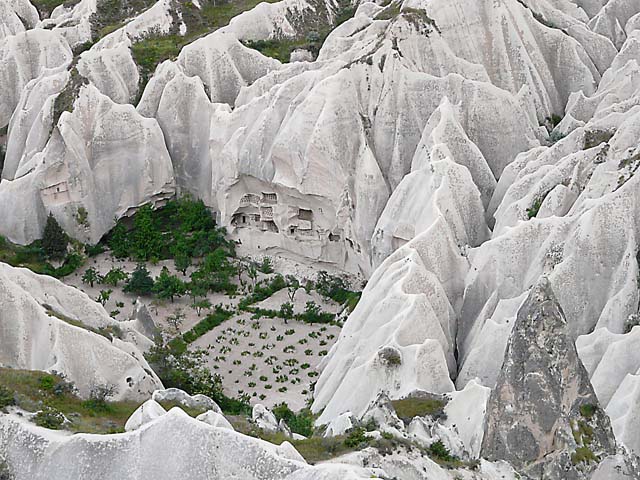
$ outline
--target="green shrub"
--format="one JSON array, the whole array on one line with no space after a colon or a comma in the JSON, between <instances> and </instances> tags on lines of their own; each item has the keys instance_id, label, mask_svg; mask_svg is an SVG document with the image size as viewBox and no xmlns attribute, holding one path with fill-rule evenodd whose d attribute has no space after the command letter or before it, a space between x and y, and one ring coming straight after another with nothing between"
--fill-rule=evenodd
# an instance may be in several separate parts
<instances>
[{"instance_id":1,"label":"green shrub","mask_svg":"<svg viewBox=\"0 0 640 480\"><path fill-rule=\"evenodd\" d=\"M126 293L131 293L142 296L149 295L152 293L154 282L144 264L138 264L133 272L124 285L123 290Z\"/></svg>"},{"instance_id":2,"label":"green shrub","mask_svg":"<svg viewBox=\"0 0 640 480\"><path fill-rule=\"evenodd\" d=\"M579 409L581 415L586 418L590 418L594 416L597 411L598 407L597 405L591 404L582 404Z\"/></svg>"},{"instance_id":3,"label":"green shrub","mask_svg":"<svg viewBox=\"0 0 640 480\"><path fill-rule=\"evenodd\" d=\"M278 274L266 285L258 284L256 285L252 294L246 297L239 302L238 307L242 310L247 310L247 307L253 304L264 300L272 296L273 294L287 286L286 282L283 276Z\"/></svg>"},{"instance_id":4,"label":"green shrub","mask_svg":"<svg viewBox=\"0 0 640 480\"><path fill-rule=\"evenodd\" d=\"M226 239L226 230L215 226L212 213L201 200L195 200L188 196L169 201L162 207L155 210L148 205L139 209L133 217L133 226L130 219L123 219L117 222L115 227L106 235L102 242L107 244L116 258L132 258L140 260L180 258L179 264L183 267L187 259L203 256L221 247L227 256L235 256L235 243Z\"/></svg>"},{"instance_id":5,"label":"green shrub","mask_svg":"<svg viewBox=\"0 0 640 480\"><path fill-rule=\"evenodd\" d=\"M45 405L35 416L33 420L36 425L46 428L55 430L60 429L64 421L64 417L62 413L58 410L51 406Z\"/></svg>"},{"instance_id":6,"label":"green shrub","mask_svg":"<svg viewBox=\"0 0 640 480\"><path fill-rule=\"evenodd\" d=\"M531 219L537 216L538 212L542 205L544 199L542 198L536 198L533 203L531 207L527 209L527 213L528 219Z\"/></svg>"},{"instance_id":7,"label":"green shrub","mask_svg":"<svg viewBox=\"0 0 640 480\"><path fill-rule=\"evenodd\" d=\"M283 420L288 425L292 432L297 433L306 437L310 437L313 433L314 429L313 427L314 419L309 409L304 409L295 414L284 401L274 407L272 410L278 421Z\"/></svg>"},{"instance_id":8,"label":"green shrub","mask_svg":"<svg viewBox=\"0 0 640 480\"><path fill-rule=\"evenodd\" d=\"M326 271L320 271L317 276L314 285L318 293L327 299L331 299L337 303L346 306L350 312L355 308L361 296L361 292L355 292L350 290L347 283L343 278L333 275L328 274Z\"/></svg>"},{"instance_id":9,"label":"green shrub","mask_svg":"<svg viewBox=\"0 0 640 480\"><path fill-rule=\"evenodd\" d=\"M296 315L296 318L306 323L330 323L335 319L335 315L327 312L321 312L320 306L318 306L314 301L307 301L304 312L300 314Z\"/></svg>"},{"instance_id":10,"label":"green shrub","mask_svg":"<svg viewBox=\"0 0 640 480\"><path fill-rule=\"evenodd\" d=\"M344 441L345 446L352 448L362 448L368 444L369 440L366 436L366 432L365 428L361 427L353 427L349 432L347 437Z\"/></svg>"},{"instance_id":11,"label":"green shrub","mask_svg":"<svg viewBox=\"0 0 640 480\"><path fill-rule=\"evenodd\" d=\"M598 458L587 446L583 446L577 448L575 452L571 456L571 460L574 465L577 465L581 463L589 464L590 463L598 463Z\"/></svg>"},{"instance_id":12,"label":"green shrub","mask_svg":"<svg viewBox=\"0 0 640 480\"><path fill-rule=\"evenodd\" d=\"M0 409L3 409L8 406L15 405L15 393L3 385L0 385Z\"/></svg>"},{"instance_id":13,"label":"green shrub","mask_svg":"<svg viewBox=\"0 0 640 480\"><path fill-rule=\"evenodd\" d=\"M268 257L263 257L261 264L258 267L258 271L259 271L264 274L270 274L274 272L274 271L271 259Z\"/></svg>"},{"instance_id":14,"label":"green shrub","mask_svg":"<svg viewBox=\"0 0 640 480\"><path fill-rule=\"evenodd\" d=\"M445 462L453 462L458 459L454 456L452 456L449 450L442 441L438 440L430 445L428 449L428 452L431 457L437 460Z\"/></svg>"},{"instance_id":15,"label":"green shrub","mask_svg":"<svg viewBox=\"0 0 640 480\"><path fill-rule=\"evenodd\" d=\"M55 377L51 375L43 375L40 379L40 388L47 391L51 391L55 387L56 383Z\"/></svg>"}]
</instances>

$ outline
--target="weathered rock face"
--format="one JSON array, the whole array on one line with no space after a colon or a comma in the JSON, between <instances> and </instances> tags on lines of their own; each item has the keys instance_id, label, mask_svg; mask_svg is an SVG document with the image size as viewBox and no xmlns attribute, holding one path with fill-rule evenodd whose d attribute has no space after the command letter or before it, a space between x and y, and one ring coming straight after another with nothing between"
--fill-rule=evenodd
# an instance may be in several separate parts
<instances>
[{"instance_id":1,"label":"weathered rock face","mask_svg":"<svg viewBox=\"0 0 640 480\"><path fill-rule=\"evenodd\" d=\"M16 268L0 263L0 365L12 368L58 372L74 383L82 397L88 397L93 387L110 384L116 387L114 399L138 400L148 398L151 393L163 385L153 372L136 346L116 338L109 340L95 331L116 331L121 325L110 317L104 308L82 292L50 277L37 275L28 270Z\"/></svg>"},{"instance_id":2,"label":"weathered rock face","mask_svg":"<svg viewBox=\"0 0 640 480\"><path fill-rule=\"evenodd\" d=\"M2 92L0 96L0 128L5 127L9 122L24 88L28 82L41 75L45 69L50 69L66 65L71 61L73 55L66 41L58 33L40 29L26 31L0 40L0 88Z\"/></svg>"},{"instance_id":3,"label":"weathered rock face","mask_svg":"<svg viewBox=\"0 0 640 480\"><path fill-rule=\"evenodd\" d=\"M586 370L578 357L575 346L567 330L564 315L546 278L542 277L520 309L508 343L501 372L488 402L485 432L481 454L490 459L504 459L519 469L537 478L584 478L584 472L589 471L600 458L615 451L615 442L608 418L600 407Z\"/></svg>"},{"instance_id":4,"label":"weathered rock face","mask_svg":"<svg viewBox=\"0 0 640 480\"><path fill-rule=\"evenodd\" d=\"M30 4L29 0L2 0L0 3L0 39L17 34L35 26L39 19L37 10L34 6Z\"/></svg>"},{"instance_id":5,"label":"weathered rock face","mask_svg":"<svg viewBox=\"0 0 640 480\"><path fill-rule=\"evenodd\" d=\"M341 464L318 466L308 466L287 441L280 446L243 435L223 426L213 426L190 417L176 406L168 412L126 433L114 435L69 434L45 430L28 423L16 416L4 415L0 417L0 460L5 461L14 480L75 480L88 476L105 480L142 480L146 479L163 480L182 478L189 480L212 479L273 480L325 480L337 479L360 480L371 478L373 470Z\"/></svg>"},{"instance_id":6,"label":"weathered rock face","mask_svg":"<svg viewBox=\"0 0 640 480\"><path fill-rule=\"evenodd\" d=\"M116 104L90 84L81 87L73 112L63 112L43 151L30 157L26 151L16 166L13 177L5 177L0 190L0 207L8 209L10 205L21 212L8 217L0 225L0 233L14 241L24 243L40 236L48 212L53 213L65 229L75 238L95 243L114 225L114 218L128 214L131 209L147 202L162 201L174 194L173 170L161 130L155 120L141 117L131 105ZM84 221L78 222L78 213L81 208L86 212ZM43 108L51 107L51 102L45 102ZM51 77L46 77L41 81L48 81Z\"/></svg>"}]
</instances>

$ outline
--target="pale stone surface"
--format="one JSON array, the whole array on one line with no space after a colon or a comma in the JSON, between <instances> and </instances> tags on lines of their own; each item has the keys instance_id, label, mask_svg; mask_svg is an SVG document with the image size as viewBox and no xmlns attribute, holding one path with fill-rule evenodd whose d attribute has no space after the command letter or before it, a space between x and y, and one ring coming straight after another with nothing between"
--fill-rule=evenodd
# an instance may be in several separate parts
<instances>
[{"instance_id":1,"label":"pale stone surface","mask_svg":"<svg viewBox=\"0 0 640 480\"><path fill-rule=\"evenodd\" d=\"M4 38L23 32L28 29L33 28L39 20L37 9L27 0L2 0L0 3L0 41Z\"/></svg>"},{"instance_id":2,"label":"pale stone surface","mask_svg":"<svg viewBox=\"0 0 640 480\"><path fill-rule=\"evenodd\" d=\"M124 427L125 431L130 431L135 430L157 418L165 414L166 410L158 403L152 399L146 400L146 402L139 406L129 418Z\"/></svg>"},{"instance_id":3,"label":"pale stone surface","mask_svg":"<svg viewBox=\"0 0 640 480\"><path fill-rule=\"evenodd\" d=\"M79 0L81 1L68 6L63 3L55 8L49 18L42 20L38 26L45 29L52 29L64 37L72 48L91 41L92 37L91 26L91 15L96 12L98 0Z\"/></svg>"},{"instance_id":4,"label":"pale stone surface","mask_svg":"<svg viewBox=\"0 0 640 480\"><path fill-rule=\"evenodd\" d=\"M275 432L279 430L279 425L277 420L274 414L262 404L254 404L252 411L252 419L255 424L261 429L267 432Z\"/></svg>"},{"instance_id":5,"label":"pale stone surface","mask_svg":"<svg viewBox=\"0 0 640 480\"><path fill-rule=\"evenodd\" d=\"M126 43L121 43L111 48L92 49L81 54L77 67L78 72L89 81L103 94L109 97L113 102L122 104L133 103L137 94L140 79L137 67L133 60L131 51Z\"/></svg>"},{"instance_id":6,"label":"pale stone surface","mask_svg":"<svg viewBox=\"0 0 640 480\"><path fill-rule=\"evenodd\" d=\"M54 478L58 480L75 480L91 472L103 480L129 479L140 480L144 479L167 480L178 478L193 480L205 478L240 478L244 480L322 480L339 479L362 480L371 478L371 469L345 465L310 466L303 462L290 444L276 445L223 428L214 427L192 418L177 407L132 431L114 435L69 434L43 429L13 415L3 415L0 419L0 449L16 480L42 480Z\"/></svg>"},{"instance_id":7,"label":"pale stone surface","mask_svg":"<svg viewBox=\"0 0 640 480\"><path fill-rule=\"evenodd\" d=\"M45 70L68 65L72 58L72 54L67 42L55 32L39 29L22 32L0 40L0 128L7 125L19 101L23 90L28 82L41 75Z\"/></svg>"},{"instance_id":8,"label":"pale stone surface","mask_svg":"<svg viewBox=\"0 0 640 480\"><path fill-rule=\"evenodd\" d=\"M117 388L112 399L139 400L149 396L154 389L161 387L160 381L149 367L140 351L132 344L116 339L110 340L89 330L119 326L118 322L110 318L102 306L95 302L83 293L50 277L37 275L28 270L14 268L0 262L0 317L2 328L0 332L0 365L13 368L58 372L74 383L82 397L88 397L93 387L111 384ZM72 323L79 323L87 327L76 326Z\"/></svg>"},{"instance_id":9,"label":"pale stone surface","mask_svg":"<svg viewBox=\"0 0 640 480\"><path fill-rule=\"evenodd\" d=\"M75 238L95 243L114 225L114 219L128 214L143 203L162 201L174 194L173 171L162 133L156 121L140 116L131 105L117 105L91 85L80 87L79 96L74 105L74 111L63 113L43 151L30 158L23 156L12 180L4 180L0 185L0 205L21 205L14 214L0 224L0 234L20 243L27 243L40 237L48 212L53 213L65 230ZM86 222L79 224L76 214L81 207L87 211Z\"/></svg>"},{"instance_id":10,"label":"pale stone surface","mask_svg":"<svg viewBox=\"0 0 640 480\"><path fill-rule=\"evenodd\" d=\"M328 424L324 436L329 437L341 435L345 434L349 430L354 427L353 419L353 415L349 412L345 412L334 419Z\"/></svg>"},{"instance_id":11,"label":"pale stone surface","mask_svg":"<svg viewBox=\"0 0 640 480\"><path fill-rule=\"evenodd\" d=\"M229 422L219 411L210 410L197 416L196 419L203 422L215 427L224 428L234 430L233 426Z\"/></svg>"},{"instance_id":12,"label":"pale stone surface","mask_svg":"<svg viewBox=\"0 0 640 480\"><path fill-rule=\"evenodd\" d=\"M403 436L408 433L374 404L383 392L396 399L417 390L449 395L447 423L413 420L425 446L439 438L462 458L477 458L487 392L498 382L509 337L526 297L541 275L547 275L566 318L569 345L574 338L597 397L609 416L618 442L639 451L637 329L622 335L628 317L638 313L638 140L640 133L640 5L634 0L407 0L396 9L364 2L353 18L332 31L315 60L283 64L243 45L241 41L294 37L307 21L334 15L338 8L332 3L293 0L261 5L233 19L231 24L184 47L177 60L160 64L135 109L129 104L136 96L139 77L129 50L131 44L154 30L167 33L178 28L169 0L161 0L83 53L76 68L85 79L73 111L54 118L55 97L69 82L70 48L86 41L96 0L56 8L50 19L39 22L29 2L0 0L0 126L9 124L5 164L0 185L0 234L23 244L38 238L50 210L73 237L94 242L120 218L146 202L159 203L176 191L193 193L213 208L245 252L291 253L305 263L348 269L371 278L359 305L348 319L339 340L323 362L313 407L332 434L370 413ZM354 462L375 460L397 478L451 478L431 461L395 454L384 460L368 454L353 454ZM123 324L128 343L117 340L108 346L126 352L146 348L151 326L137 318ZM593 475L600 480L629 468L624 457L606 457ZM509 468L481 461L479 478L513 475ZM10 307L21 318L41 318L41 312ZM75 219L80 206L89 212L89 225L78 225ZM339 466L315 475L353 475ZM285 444L282 455L298 458ZM291 474L306 479L304 469Z\"/></svg>"},{"instance_id":13,"label":"pale stone surface","mask_svg":"<svg viewBox=\"0 0 640 480\"><path fill-rule=\"evenodd\" d=\"M157 402L162 402L177 403L187 408L212 410L217 413L222 413L220 408L212 399L207 396L202 394L190 395L182 390L175 388L170 388L162 390L157 390L153 392L152 399Z\"/></svg>"}]
</instances>

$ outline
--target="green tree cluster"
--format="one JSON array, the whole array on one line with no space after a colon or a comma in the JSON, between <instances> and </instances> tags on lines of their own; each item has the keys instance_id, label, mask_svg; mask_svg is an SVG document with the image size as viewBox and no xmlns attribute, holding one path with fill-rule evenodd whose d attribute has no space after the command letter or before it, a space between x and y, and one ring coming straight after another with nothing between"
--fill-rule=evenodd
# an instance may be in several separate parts
<instances>
[{"instance_id":1,"label":"green tree cluster","mask_svg":"<svg viewBox=\"0 0 640 480\"><path fill-rule=\"evenodd\" d=\"M156 279L152 288L152 292L156 294L159 299L170 299L173 304L175 297L180 297L186 293L187 289L186 284L174 275L170 274L168 269L165 265L160 274Z\"/></svg>"},{"instance_id":2,"label":"green tree cluster","mask_svg":"<svg viewBox=\"0 0 640 480\"><path fill-rule=\"evenodd\" d=\"M202 201L187 197L171 200L164 207L154 210L149 204L142 207L134 214L133 225L127 228L124 220L120 221L108 235L106 241L114 256L118 258L130 258L140 261L160 260L174 258L176 269L186 275L186 270L191 266L193 258L200 257L219 248L223 248L229 256L235 255L235 244L226 239L226 229L217 228L211 212Z\"/></svg>"}]
</instances>

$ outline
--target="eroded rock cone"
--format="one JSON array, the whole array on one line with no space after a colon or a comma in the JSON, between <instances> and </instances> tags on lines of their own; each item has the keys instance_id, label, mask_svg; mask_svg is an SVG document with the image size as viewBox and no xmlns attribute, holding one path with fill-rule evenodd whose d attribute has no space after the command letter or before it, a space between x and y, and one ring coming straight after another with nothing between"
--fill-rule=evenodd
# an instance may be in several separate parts
<instances>
[{"instance_id":1,"label":"eroded rock cone","mask_svg":"<svg viewBox=\"0 0 640 480\"><path fill-rule=\"evenodd\" d=\"M615 452L615 442L608 418L600 407L586 371L577 354L574 342L567 334L565 317L547 278L543 277L533 289L518 313L516 322L509 340L502 369L488 403L484 437L482 445L482 456L492 460L506 460L519 470L533 478L558 479L584 479L607 454Z\"/></svg>"}]
</instances>

